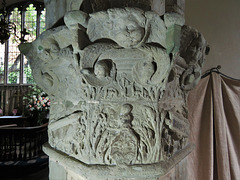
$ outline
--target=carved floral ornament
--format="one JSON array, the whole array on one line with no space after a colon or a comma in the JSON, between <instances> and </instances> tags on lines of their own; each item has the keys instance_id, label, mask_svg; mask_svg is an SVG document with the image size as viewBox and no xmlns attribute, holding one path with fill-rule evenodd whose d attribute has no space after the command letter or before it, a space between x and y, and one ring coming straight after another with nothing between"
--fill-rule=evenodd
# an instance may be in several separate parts
<instances>
[{"instance_id":1,"label":"carved floral ornament","mask_svg":"<svg viewBox=\"0 0 240 180\"><path fill-rule=\"evenodd\" d=\"M192 145L188 143L189 123L187 119L187 111L186 98L188 91L196 85L201 76L201 66L208 50L206 41L201 34L191 27L183 25L184 21L178 14L170 13L161 16L151 11L145 11L135 8L115 8L88 14L81 11L70 11L64 16L65 25L45 31L37 40L29 44L24 44L20 46L21 51L29 58L36 83L47 92L52 101L49 130L49 143L52 147L65 153L77 159L86 164L105 165L124 165L129 166L159 163L164 173L187 155L192 150Z\"/></svg>"}]
</instances>

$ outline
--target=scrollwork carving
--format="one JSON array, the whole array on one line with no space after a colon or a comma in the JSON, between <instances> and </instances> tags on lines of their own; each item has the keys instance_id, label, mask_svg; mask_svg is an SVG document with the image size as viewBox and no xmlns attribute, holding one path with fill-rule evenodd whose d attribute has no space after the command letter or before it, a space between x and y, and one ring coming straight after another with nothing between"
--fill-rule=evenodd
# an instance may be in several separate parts
<instances>
[{"instance_id":1,"label":"scrollwork carving","mask_svg":"<svg viewBox=\"0 0 240 180\"><path fill-rule=\"evenodd\" d=\"M162 166L173 165L179 161L176 157L189 153L188 142L189 128L186 98L189 90L195 86L201 76L201 67L207 51L207 43L201 34L188 26L183 26L182 18L175 13L168 13L161 17L153 11L145 11L135 8L113 8L98 12L88 14L82 11L69 11L64 18L66 26L63 26L48 30L32 43L27 45L21 45L21 49L30 60L35 80L52 98L51 116L49 128L50 142L51 146L87 164L96 164L117 166L144 165L158 163Z\"/></svg>"}]
</instances>

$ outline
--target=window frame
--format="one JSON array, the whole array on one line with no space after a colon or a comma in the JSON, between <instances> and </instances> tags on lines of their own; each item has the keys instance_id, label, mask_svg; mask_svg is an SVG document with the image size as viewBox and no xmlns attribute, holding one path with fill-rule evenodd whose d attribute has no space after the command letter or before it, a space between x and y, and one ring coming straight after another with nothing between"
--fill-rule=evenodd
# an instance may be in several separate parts
<instances>
[{"instance_id":1,"label":"window frame","mask_svg":"<svg viewBox=\"0 0 240 180\"><path fill-rule=\"evenodd\" d=\"M25 27L25 14L29 5L33 4L33 5L36 9L36 33L36 38L39 37L40 33L40 20L43 10L44 12L45 7L43 2L27 0L28 1L22 1L11 5L6 7L7 14L7 18L10 19L10 17L15 8L18 8L18 11L20 11L21 19L21 31L23 31ZM0 83L0 86L15 86L24 85L24 86L28 85L32 85L33 84L24 83L24 56L21 52L20 55L20 63L19 82L17 83L13 83L15 84L8 83L8 78L9 56L9 39L8 41L4 43L5 47L4 58L4 79L3 83ZM3 10L0 11L1 13Z\"/></svg>"}]
</instances>

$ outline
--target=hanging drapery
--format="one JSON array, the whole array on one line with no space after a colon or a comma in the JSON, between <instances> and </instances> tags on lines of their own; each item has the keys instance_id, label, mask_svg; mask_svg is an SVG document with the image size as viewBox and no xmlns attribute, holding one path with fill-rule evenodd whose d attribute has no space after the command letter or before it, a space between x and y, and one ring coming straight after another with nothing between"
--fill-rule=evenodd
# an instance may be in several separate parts
<instances>
[{"instance_id":1,"label":"hanging drapery","mask_svg":"<svg viewBox=\"0 0 240 180\"><path fill-rule=\"evenodd\" d=\"M239 165L240 157L240 80L234 80L224 76L219 73L213 72L208 77L203 78L194 90L190 92L188 100L189 108L189 118L191 126L191 133L190 140L196 145L195 149L188 157L188 180L239 180L240 176L240 169Z\"/></svg>"}]
</instances>

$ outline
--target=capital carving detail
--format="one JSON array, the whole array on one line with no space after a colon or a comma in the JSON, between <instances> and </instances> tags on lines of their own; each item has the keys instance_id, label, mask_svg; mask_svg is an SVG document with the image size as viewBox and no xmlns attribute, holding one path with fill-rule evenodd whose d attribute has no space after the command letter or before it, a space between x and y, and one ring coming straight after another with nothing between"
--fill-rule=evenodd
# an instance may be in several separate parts
<instances>
[{"instance_id":1,"label":"capital carving detail","mask_svg":"<svg viewBox=\"0 0 240 180\"><path fill-rule=\"evenodd\" d=\"M129 166L140 165L146 165L160 163L163 169L167 166L172 167L190 152L192 148L188 141L189 131L188 113L186 99L188 93L198 82L201 76L201 68L208 50L207 44L204 38L197 30L185 25L181 17L174 13L167 13L163 17L152 11L145 11L135 8L114 8L89 14L78 10L70 11L64 17L65 25L44 31L38 39L31 43L21 45L20 49L29 59L36 83L49 95L52 101L49 128L49 143L52 147L65 153L77 159L86 164L95 165L110 165L114 166L123 165Z\"/></svg>"}]
</instances>

